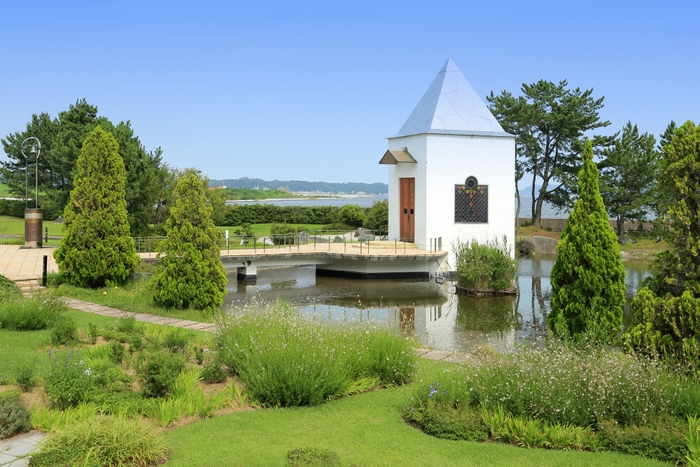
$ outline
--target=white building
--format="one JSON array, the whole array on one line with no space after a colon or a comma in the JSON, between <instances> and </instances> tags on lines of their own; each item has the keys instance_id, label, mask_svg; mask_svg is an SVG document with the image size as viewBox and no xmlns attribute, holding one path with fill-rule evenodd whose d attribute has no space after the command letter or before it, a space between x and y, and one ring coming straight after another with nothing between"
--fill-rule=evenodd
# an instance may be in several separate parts
<instances>
[{"instance_id":1,"label":"white building","mask_svg":"<svg viewBox=\"0 0 700 467\"><path fill-rule=\"evenodd\" d=\"M447 269L455 270L452 246L457 240L500 241L505 236L512 256L514 252L515 223L514 217L515 137L505 132L452 60L448 60L396 136L388 138L389 149L379 162L388 165L389 207L389 237L415 243L419 249L431 249L438 245L449 252Z\"/></svg>"}]
</instances>

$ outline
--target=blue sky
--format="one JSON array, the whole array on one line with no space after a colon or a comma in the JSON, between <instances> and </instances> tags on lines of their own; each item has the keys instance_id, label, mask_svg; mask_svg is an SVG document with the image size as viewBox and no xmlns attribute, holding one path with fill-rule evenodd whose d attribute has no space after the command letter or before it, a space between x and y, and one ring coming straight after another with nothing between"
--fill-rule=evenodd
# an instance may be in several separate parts
<instances>
[{"instance_id":1,"label":"blue sky","mask_svg":"<svg viewBox=\"0 0 700 467\"><path fill-rule=\"evenodd\" d=\"M128 120L148 151L162 146L164 160L173 167L196 167L212 179L244 177L339 182L386 182L386 168L377 163L387 147L386 139L398 131L449 56L483 98L491 91L519 93L521 83L568 80L570 87L594 88L594 97L605 97L601 118L612 121L605 133L617 132L629 120L658 137L672 119L679 124L689 119L700 123L699 38L700 3L690 2L569 1L493 2L448 1L438 2L329 1L167 2L130 1L108 2L56 2L23 0L4 3L0 42L0 138L23 129L33 113L48 112L53 117L83 97L113 122Z\"/></svg>"}]
</instances>

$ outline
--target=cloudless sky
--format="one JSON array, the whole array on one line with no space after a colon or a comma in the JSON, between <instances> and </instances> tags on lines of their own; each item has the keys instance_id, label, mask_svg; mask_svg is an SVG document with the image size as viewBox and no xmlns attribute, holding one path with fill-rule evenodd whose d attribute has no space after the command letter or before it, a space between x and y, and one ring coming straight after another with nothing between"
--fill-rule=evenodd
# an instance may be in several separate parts
<instances>
[{"instance_id":1,"label":"cloudless sky","mask_svg":"<svg viewBox=\"0 0 700 467\"><path fill-rule=\"evenodd\" d=\"M3 1L0 31L0 138L24 129L32 114L46 112L53 117L83 97L114 123L128 119L147 151L162 147L164 160L173 167L196 167L212 179L247 177L252 178L340 182L387 182L386 168L377 164L387 147L386 138L396 134L449 56L483 99L492 91L519 94L522 83L568 80L570 87L594 88L593 97L605 97L601 117L612 124L600 133L613 134L629 121L658 137L671 120L700 122L700 3L692 1L452 1L419 2L403 1L180 1L156 2L127 0L108 2Z\"/></svg>"}]
</instances>

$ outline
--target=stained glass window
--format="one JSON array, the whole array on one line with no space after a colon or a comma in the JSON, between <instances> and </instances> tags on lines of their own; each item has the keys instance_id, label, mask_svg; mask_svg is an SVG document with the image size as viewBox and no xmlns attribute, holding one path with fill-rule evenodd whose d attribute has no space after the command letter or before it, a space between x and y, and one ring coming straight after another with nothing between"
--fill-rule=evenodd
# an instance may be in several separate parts
<instances>
[{"instance_id":1,"label":"stained glass window","mask_svg":"<svg viewBox=\"0 0 700 467\"><path fill-rule=\"evenodd\" d=\"M488 185L479 185L476 177L470 176L466 180L464 185L455 185L455 223L488 223Z\"/></svg>"}]
</instances>

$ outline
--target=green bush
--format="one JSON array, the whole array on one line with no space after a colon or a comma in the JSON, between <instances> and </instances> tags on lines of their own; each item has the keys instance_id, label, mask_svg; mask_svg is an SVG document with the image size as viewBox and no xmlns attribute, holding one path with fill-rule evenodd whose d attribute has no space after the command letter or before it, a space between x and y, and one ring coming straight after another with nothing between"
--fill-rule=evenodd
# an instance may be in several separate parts
<instances>
[{"instance_id":1,"label":"green bush","mask_svg":"<svg viewBox=\"0 0 700 467\"><path fill-rule=\"evenodd\" d=\"M281 304L269 305L255 305L250 312L242 310L220 317L218 343L220 360L240 377L254 397L263 404L277 406L316 405L330 398L343 396L356 379L378 377L381 384L402 384L408 381L416 364L416 357L409 341L403 336L379 325L355 323L323 323L299 316L297 311Z\"/></svg>"},{"instance_id":2,"label":"green bush","mask_svg":"<svg viewBox=\"0 0 700 467\"><path fill-rule=\"evenodd\" d=\"M207 202L202 181L198 174L190 171L181 176L173 193L173 204L170 210L170 216L165 224L167 238L159 245L157 271L151 279L150 284L154 300L157 304L178 309L193 308L203 310L215 309L222 305L227 281L226 271L221 261L218 243L223 235L214 225L211 219L212 208Z\"/></svg>"},{"instance_id":3,"label":"green bush","mask_svg":"<svg viewBox=\"0 0 700 467\"><path fill-rule=\"evenodd\" d=\"M145 424L139 420L108 416L94 416L72 424L50 436L41 446L39 452L32 455L29 465L33 467L111 466L142 466L157 465L165 461L169 450L160 436L156 434L150 425Z\"/></svg>"},{"instance_id":4,"label":"green bush","mask_svg":"<svg viewBox=\"0 0 700 467\"><path fill-rule=\"evenodd\" d=\"M19 362L15 368L15 382L23 392L29 392L38 384L35 366L35 362L30 363L26 362Z\"/></svg>"},{"instance_id":5,"label":"green bush","mask_svg":"<svg viewBox=\"0 0 700 467\"><path fill-rule=\"evenodd\" d=\"M270 238L275 245L293 245L298 243L298 230L296 226L285 224L272 224L270 231Z\"/></svg>"},{"instance_id":6,"label":"green bush","mask_svg":"<svg viewBox=\"0 0 700 467\"><path fill-rule=\"evenodd\" d=\"M117 365L121 364L123 360L125 355L125 351L123 345L118 341L114 340L109 343L109 358L111 362Z\"/></svg>"},{"instance_id":7,"label":"green bush","mask_svg":"<svg viewBox=\"0 0 700 467\"><path fill-rule=\"evenodd\" d=\"M15 401L6 401L1 403L0 404L0 439L8 438L22 432L26 432L31 429L30 416L29 411L17 402Z\"/></svg>"},{"instance_id":8,"label":"green bush","mask_svg":"<svg viewBox=\"0 0 700 467\"><path fill-rule=\"evenodd\" d=\"M515 277L517 262L511 258L505 236L500 245L495 240L481 245L476 239L468 243L458 240L453 246L453 250L456 260L456 268L459 275L459 285L472 290L490 290L500 291L512 288L512 284Z\"/></svg>"},{"instance_id":9,"label":"green bush","mask_svg":"<svg viewBox=\"0 0 700 467\"><path fill-rule=\"evenodd\" d=\"M52 325L67 308L61 298L49 291L35 295L31 297L18 300L7 301L0 304L0 328L19 331L29 331L46 329Z\"/></svg>"},{"instance_id":10,"label":"green bush","mask_svg":"<svg viewBox=\"0 0 700 467\"><path fill-rule=\"evenodd\" d=\"M22 294L20 288L12 281L1 275L0 276L0 305L4 302L19 298L21 298Z\"/></svg>"},{"instance_id":11,"label":"green bush","mask_svg":"<svg viewBox=\"0 0 700 467\"><path fill-rule=\"evenodd\" d=\"M90 344L95 345L97 341L97 339L99 335L98 329L96 325L92 323L88 323L88 325L86 333Z\"/></svg>"},{"instance_id":12,"label":"green bush","mask_svg":"<svg viewBox=\"0 0 700 467\"><path fill-rule=\"evenodd\" d=\"M269 204L249 204L245 205L231 205L224 208L225 212L224 219L225 225L232 226L242 226L247 223L250 224L275 223L298 224L318 224L322 225L335 223L340 221L340 207L336 206L276 206Z\"/></svg>"},{"instance_id":13,"label":"green bush","mask_svg":"<svg viewBox=\"0 0 700 467\"><path fill-rule=\"evenodd\" d=\"M7 402L19 402L21 394L21 391L16 389L12 389L4 391L0 391L0 404Z\"/></svg>"},{"instance_id":14,"label":"green bush","mask_svg":"<svg viewBox=\"0 0 700 467\"><path fill-rule=\"evenodd\" d=\"M187 352L187 348L189 341L189 337L186 333L179 329L171 329L165 336L163 340L163 346L170 350L172 352L178 352L184 354Z\"/></svg>"},{"instance_id":15,"label":"green bush","mask_svg":"<svg viewBox=\"0 0 700 467\"><path fill-rule=\"evenodd\" d=\"M367 216L364 211L360 206L351 204L346 204L341 207L340 212L340 217L342 222L349 225L353 226L355 228L361 227L365 224L367 220Z\"/></svg>"},{"instance_id":16,"label":"green bush","mask_svg":"<svg viewBox=\"0 0 700 467\"><path fill-rule=\"evenodd\" d=\"M115 326L115 331L129 335L135 334L144 335L144 329L142 324L138 323L133 315L125 316L118 319Z\"/></svg>"},{"instance_id":17,"label":"green bush","mask_svg":"<svg viewBox=\"0 0 700 467\"><path fill-rule=\"evenodd\" d=\"M525 348L508 355L490 355L446 376L441 383L440 398L448 403L467 406L476 409L482 406L492 411L501 406L509 415L542 420L548 423L583 427L596 426L604 420L614 420L623 426L648 424L651 419L668 414L678 418L700 413L700 382L691 377L680 375L657 363L615 350L601 348L578 349L552 341L545 349ZM426 401L430 386L426 382L414 396L416 400L421 397Z\"/></svg>"},{"instance_id":18,"label":"green bush","mask_svg":"<svg viewBox=\"0 0 700 467\"><path fill-rule=\"evenodd\" d=\"M688 449L688 453L686 457L687 465L689 467L700 467L700 418L692 416L688 418L688 433L686 437L686 444Z\"/></svg>"},{"instance_id":19,"label":"green bush","mask_svg":"<svg viewBox=\"0 0 700 467\"><path fill-rule=\"evenodd\" d=\"M98 126L86 137L76 164L77 173L74 178L74 187L70 194L70 199L64 210L63 238L60 245L53 253L60 272L68 283L76 286L93 288L124 282L134 270L140 261L130 234L126 200L126 173L123 161L117 150L119 146L113 136Z\"/></svg>"},{"instance_id":20,"label":"green bush","mask_svg":"<svg viewBox=\"0 0 700 467\"><path fill-rule=\"evenodd\" d=\"M53 324L50 330L49 340L52 345L70 345L78 341L76 324L72 318L65 316L60 316Z\"/></svg>"},{"instance_id":21,"label":"green bush","mask_svg":"<svg viewBox=\"0 0 700 467\"><path fill-rule=\"evenodd\" d=\"M668 416L652 418L646 425L632 425L624 427L613 421L603 421L598 432L603 447L607 450L619 452L625 454L641 456L679 465L684 461L687 450L684 435L686 424L682 419L675 419Z\"/></svg>"},{"instance_id":22,"label":"green bush","mask_svg":"<svg viewBox=\"0 0 700 467\"><path fill-rule=\"evenodd\" d=\"M220 364L215 361L207 363L203 368L201 377L203 381L209 384L222 383L226 381L227 377L227 372L222 368Z\"/></svg>"},{"instance_id":23,"label":"green bush","mask_svg":"<svg viewBox=\"0 0 700 467\"><path fill-rule=\"evenodd\" d=\"M341 463L339 455L335 452L327 449L306 447L304 448L296 449L292 450L287 453L287 461L286 466L293 467L340 467Z\"/></svg>"},{"instance_id":24,"label":"green bush","mask_svg":"<svg viewBox=\"0 0 700 467\"><path fill-rule=\"evenodd\" d=\"M184 369L185 359L183 355L166 352L155 352L146 356L144 361L140 363L137 369L140 378L141 388L145 397L163 397L171 390L180 372Z\"/></svg>"},{"instance_id":25,"label":"green bush","mask_svg":"<svg viewBox=\"0 0 700 467\"><path fill-rule=\"evenodd\" d=\"M427 434L440 438L455 440L478 441L485 441L489 436L488 428L482 420L478 412L469 408L456 407L452 404L429 401L425 404L417 407L405 407L403 414L406 421L416 424Z\"/></svg>"},{"instance_id":26,"label":"green bush","mask_svg":"<svg viewBox=\"0 0 700 467\"><path fill-rule=\"evenodd\" d=\"M380 235L388 233L388 200L383 200L381 201L376 201L370 208L367 215L367 219L364 225L367 229L372 230L375 234Z\"/></svg>"},{"instance_id":27,"label":"green bush","mask_svg":"<svg viewBox=\"0 0 700 467\"><path fill-rule=\"evenodd\" d=\"M48 351L49 367L44 377L44 390L51 401L56 407L63 409L76 406L81 402L85 400L92 386L91 369L85 367L84 361L80 359L80 354L74 351Z\"/></svg>"}]
</instances>

